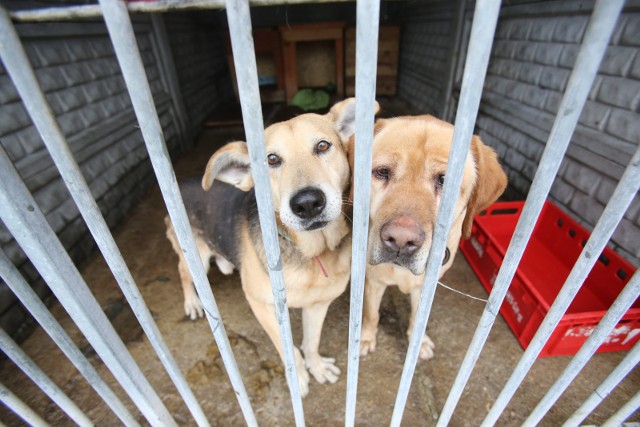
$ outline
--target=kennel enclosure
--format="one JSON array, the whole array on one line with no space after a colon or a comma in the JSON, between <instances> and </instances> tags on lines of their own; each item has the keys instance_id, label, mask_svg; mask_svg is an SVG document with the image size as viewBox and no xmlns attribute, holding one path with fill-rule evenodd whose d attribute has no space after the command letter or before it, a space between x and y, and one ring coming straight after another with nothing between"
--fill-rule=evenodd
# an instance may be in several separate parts
<instances>
[{"instance_id":1,"label":"kennel enclosure","mask_svg":"<svg viewBox=\"0 0 640 427\"><path fill-rule=\"evenodd\" d=\"M201 268L177 190L170 159L190 146L210 111L234 98L225 39L228 25L246 133L254 163L261 212L270 212L266 172L261 166L263 122L251 28L309 19L303 7L316 7L316 20L355 20L356 38L357 135L365 141L372 134L379 19L401 26L396 95L418 111L454 120L457 128L449 175L455 177L473 130L498 151L511 181L509 198L529 196L489 302L439 422L446 425L481 350L547 194L592 231L570 287L580 286L579 276L588 270L610 237L613 248L637 266L639 257L638 148L639 26L638 3L608 2L517 2L500 7L500 2L429 2L419 5L409 2L369 2L279 6L259 12L268 2L257 2L251 10L247 2L103 2L99 5L4 11L2 27L2 86L3 202L3 251L42 296L48 293L39 275L47 282L150 424L170 425L173 419L121 344L70 259L80 262L97 243L122 286L123 291L194 418L203 426L207 422L136 288L107 229L119 223L156 176L188 261L247 424L255 424L254 412L235 363L211 288ZM345 423L356 424L358 368L357 346L364 270L370 153L357 152L350 340ZM292 367L292 348L273 219L264 214L263 227L274 291L281 303L281 332L290 352L287 367ZM0 287L2 326L15 334L26 315L14 297L15 287ZM434 239L434 253L441 253L458 184L448 178ZM412 340L391 424L399 425L417 358L418 341ZM426 328L440 260L430 256L417 330ZM295 369L287 369L296 424L304 424L303 404L296 389ZM489 413L493 424L520 382L515 376ZM190 15L179 8L209 10L210 16ZM535 349L524 355L522 365L530 367L536 355ZM6 282L13 268L9 262L1 275ZM137 15L133 12L167 12L171 15ZM629 283L631 295L638 286L636 275ZM624 360L625 367L637 365L638 357ZM66 22L71 18L86 18L92 22ZM546 342L543 330L537 344Z\"/></svg>"}]
</instances>

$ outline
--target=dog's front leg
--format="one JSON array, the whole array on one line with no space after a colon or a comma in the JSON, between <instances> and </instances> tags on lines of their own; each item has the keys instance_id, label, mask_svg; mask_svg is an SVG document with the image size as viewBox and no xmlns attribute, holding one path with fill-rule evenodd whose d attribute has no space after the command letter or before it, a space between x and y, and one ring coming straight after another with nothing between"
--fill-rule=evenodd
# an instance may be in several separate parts
<instances>
[{"instance_id":1,"label":"dog's front leg","mask_svg":"<svg viewBox=\"0 0 640 427\"><path fill-rule=\"evenodd\" d=\"M318 352L322 328L330 303L321 303L302 308L303 335L303 339L301 348L304 353L306 366L314 377L320 384L326 382L335 383L338 379L341 370L335 365L335 359L321 356Z\"/></svg>"},{"instance_id":2,"label":"dog's front leg","mask_svg":"<svg viewBox=\"0 0 640 427\"><path fill-rule=\"evenodd\" d=\"M363 307L363 320L360 347L360 355L364 356L375 351L377 340L376 338L379 320L379 309L384 293L386 289L386 285L378 283L375 281L367 278L365 283Z\"/></svg>"},{"instance_id":3,"label":"dog's front leg","mask_svg":"<svg viewBox=\"0 0 640 427\"><path fill-rule=\"evenodd\" d=\"M409 326L407 330L407 335L410 340L412 334L419 301L422 288L421 286L411 289L411 314L410 319ZM435 346L433 342L425 332L422 338L421 343L421 347L419 357L424 360L428 360L434 357L434 348Z\"/></svg>"},{"instance_id":4,"label":"dog's front leg","mask_svg":"<svg viewBox=\"0 0 640 427\"><path fill-rule=\"evenodd\" d=\"M275 306L272 304L266 304L255 300L247 295L247 299L255 316L272 341L284 363L284 353L278 325L275 313ZM309 375L305 367L303 358L298 348L294 347L294 351L297 373L301 395L304 397L308 394Z\"/></svg>"},{"instance_id":5,"label":"dog's front leg","mask_svg":"<svg viewBox=\"0 0 640 427\"><path fill-rule=\"evenodd\" d=\"M184 308L186 316L193 320L204 316L204 309L195 289L187 263L180 245L172 225L168 216L164 219L167 227L167 237L171 243L173 248L177 255L179 260L178 267L184 298ZM205 269L206 274L209 268L209 253L206 244L200 240L194 232L195 238L201 260Z\"/></svg>"},{"instance_id":6,"label":"dog's front leg","mask_svg":"<svg viewBox=\"0 0 640 427\"><path fill-rule=\"evenodd\" d=\"M180 253L179 268L179 273L181 280L181 285L183 290L184 300L184 308L186 316L193 320L197 319L199 317L203 317L204 313L204 309L195 289L186 261Z\"/></svg>"}]
</instances>

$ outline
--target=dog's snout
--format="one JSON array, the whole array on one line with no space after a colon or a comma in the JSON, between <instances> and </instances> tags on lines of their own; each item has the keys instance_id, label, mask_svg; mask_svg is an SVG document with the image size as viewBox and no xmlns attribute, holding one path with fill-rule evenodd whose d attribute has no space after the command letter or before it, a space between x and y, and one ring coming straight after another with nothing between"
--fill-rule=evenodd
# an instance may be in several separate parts
<instances>
[{"instance_id":1,"label":"dog's snout","mask_svg":"<svg viewBox=\"0 0 640 427\"><path fill-rule=\"evenodd\" d=\"M383 225L380 232L380 237L382 241L387 249L401 255L411 255L417 251L422 245L425 239L425 233L421 226L412 218L408 216L399 216Z\"/></svg>"},{"instance_id":2,"label":"dog's snout","mask_svg":"<svg viewBox=\"0 0 640 427\"><path fill-rule=\"evenodd\" d=\"M326 203L326 198L324 192L319 189L310 187L299 191L290 200L290 206L293 213L297 216L303 219L308 219L316 217L324 210Z\"/></svg>"}]
</instances>

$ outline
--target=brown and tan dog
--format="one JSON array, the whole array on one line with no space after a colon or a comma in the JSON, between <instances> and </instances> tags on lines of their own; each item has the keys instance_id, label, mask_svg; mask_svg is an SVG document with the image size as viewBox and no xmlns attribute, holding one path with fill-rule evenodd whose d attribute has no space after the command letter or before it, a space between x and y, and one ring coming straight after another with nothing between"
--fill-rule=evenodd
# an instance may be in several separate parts
<instances>
[{"instance_id":1,"label":"brown and tan dog","mask_svg":"<svg viewBox=\"0 0 640 427\"><path fill-rule=\"evenodd\" d=\"M367 265L360 353L365 355L375 350L380 303L387 286L397 285L401 291L411 295L411 315L407 335L412 331L441 195L453 136L453 126L432 116L408 116L381 120L376 121L372 160L371 201ZM483 144L479 137L473 136L470 155L465 164L459 197L455 205L454 218L447 241L447 250L440 276L451 267L461 236L469 238L473 216L493 203L506 188L507 178L498 162L496 154L491 148ZM433 356L434 344L425 333L422 341L420 357L427 360Z\"/></svg>"},{"instance_id":2,"label":"brown and tan dog","mask_svg":"<svg viewBox=\"0 0 640 427\"><path fill-rule=\"evenodd\" d=\"M327 115L304 114L287 121L271 125L264 131L273 206L279 228L282 263L288 306L302 309L303 337L301 348L304 357L296 347L295 352L298 377L303 396L308 393L309 371L319 383L336 382L340 372L333 359L322 357L318 351L322 327L330 303L344 292L350 276L351 244L350 227L343 213L344 192L349 188L350 172L345 146L353 133L355 114L355 100L351 98L335 105ZM244 293L255 315L282 357L282 347L262 240L246 142L232 142L215 152L209 161L202 181L187 181L180 185L202 261L207 270L212 256L224 274L239 270ZM179 270L184 293L186 314L193 319L204 314L172 226L167 219L167 235L179 257Z\"/></svg>"}]
</instances>

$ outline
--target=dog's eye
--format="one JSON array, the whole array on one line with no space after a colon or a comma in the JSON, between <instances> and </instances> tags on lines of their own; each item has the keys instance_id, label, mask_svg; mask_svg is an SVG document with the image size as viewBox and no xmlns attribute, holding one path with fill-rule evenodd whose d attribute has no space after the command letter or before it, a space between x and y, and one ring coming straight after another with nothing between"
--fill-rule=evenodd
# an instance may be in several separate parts
<instances>
[{"instance_id":1,"label":"dog's eye","mask_svg":"<svg viewBox=\"0 0 640 427\"><path fill-rule=\"evenodd\" d=\"M272 167L276 167L280 166L281 162L281 158L277 155L273 153L269 153L267 156L268 165Z\"/></svg>"},{"instance_id":2,"label":"dog's eye","mask_svg":"<svg viewBox=\"0 0 640 427\"><path fill-rule=\"evenodd\" d=\"M383 166L378 168L374 170L373 174L375 178L380 179L378 180L388 181L390 177L390 172L389 168Z\"/></svg>"},{"instance_id":3,"label":"dog's eye","mask_svg":"<svg viewBox=\"0 0 640 427\"><path fill-rule=\"evenodd\" d=\"M445 179L445 175L443 174L438 174L436 178L436 183L438 187L443 187Z\"/></svg>"},{"instance_id":4,"label":"dog's eye","mask_svg":"<svg viewBox=\"0 0 640 427\"><path fill-rule=\"evenodd\" d=\"M316 154L322 153L327 151L331 147L331 143L325 140L320 140L316 145L314 150Z\"/></svg>"}]
</instances>

